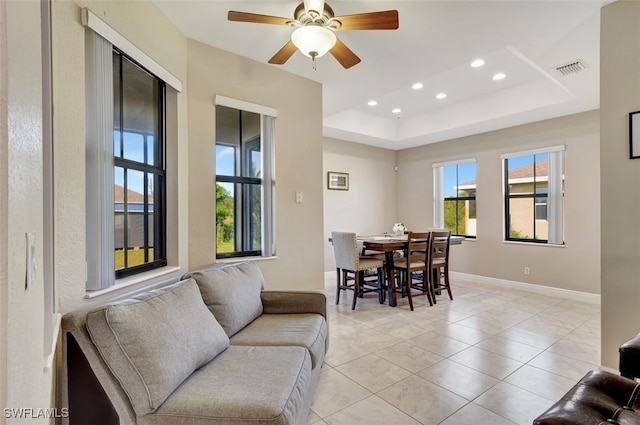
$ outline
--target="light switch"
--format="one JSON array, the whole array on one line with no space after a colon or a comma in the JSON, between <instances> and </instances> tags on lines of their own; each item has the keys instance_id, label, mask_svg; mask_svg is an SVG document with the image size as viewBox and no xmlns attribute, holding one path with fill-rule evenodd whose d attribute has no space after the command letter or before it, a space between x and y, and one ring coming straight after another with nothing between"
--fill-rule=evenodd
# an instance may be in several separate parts
<instances>
[{"instance_id":1,"label":"light switch","mask_svg":"<svg viewBox=\"0 0 640 425\"><path fill-rule=\"evenodd\" d=\"M296 192L295 202L299 204L301 204L303 201L303 192L299 191Z\"/></svg>"},{"instance_id":2,"label":"light switch","mask_svg":"<svg viewBox=\"0 0 640 425\"><path fill-rule=\"evenodd\" d=\"M26 269L25 286L25 290L28 290L32 288L35 281L36 275L36 235L34 232L26 233Z\"/></svg>"}]
</instances>

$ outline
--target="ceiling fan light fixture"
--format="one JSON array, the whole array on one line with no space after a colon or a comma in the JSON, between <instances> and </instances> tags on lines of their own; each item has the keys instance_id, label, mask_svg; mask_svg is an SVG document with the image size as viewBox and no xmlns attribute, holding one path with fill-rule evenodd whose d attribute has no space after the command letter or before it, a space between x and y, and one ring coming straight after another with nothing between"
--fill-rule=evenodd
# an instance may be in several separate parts
<instances>
[{"instance_id":1,"label":"ceiling fan light fixture","mask_svg":"<svg viewBox=\"0 0 640 425\"><path fill-rule=\"evenodd\" d=\"M291 36L291 40L296 47L306 56L313 58L321 57L327 53L336 43L337 38L331 30L318 25L308 25L296 29Z\"/></svg>"}]
</instances>

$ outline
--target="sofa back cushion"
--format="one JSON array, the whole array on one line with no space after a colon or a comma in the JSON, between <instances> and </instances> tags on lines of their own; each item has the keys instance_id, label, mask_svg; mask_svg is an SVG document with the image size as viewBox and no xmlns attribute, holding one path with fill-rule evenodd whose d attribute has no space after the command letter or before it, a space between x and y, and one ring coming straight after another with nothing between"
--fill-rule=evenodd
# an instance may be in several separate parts
<instances>
[{"instance_id":1,"label":"sofa back cushion","mask_svg":"<svg viewBox=\"0 0 640 425\"><path fill-rule=\"evenodd\" d=\"M143 415L155 411L179 385L197 369L210 361L229 346L229 339L224 331L206 307L194 279L189 279L166 287L144 293L127 300L104 306L87 314L87 329L101 356L128 396L137 415Z\"/></svg>"},{"instance_id":2,"label":"sofa back cushion","mask_svg":"<svg viewBox=\"0 0 640 425\"><path fill-rule=\"evenodd\" d=\"M191 273L197 283L205 303L230 338L258 317L264 312L260 294L264 286L264 281L261 271L254 262L244 262L214 269L201 270Z\"/></svg>"}]
</instances>

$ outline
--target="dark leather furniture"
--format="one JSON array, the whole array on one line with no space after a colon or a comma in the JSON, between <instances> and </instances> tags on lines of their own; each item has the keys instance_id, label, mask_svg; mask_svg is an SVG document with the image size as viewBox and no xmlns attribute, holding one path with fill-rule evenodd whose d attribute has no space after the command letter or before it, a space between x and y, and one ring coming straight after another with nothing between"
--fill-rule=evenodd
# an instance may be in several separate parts
<instances>
[{"instance_id":1,"label":"dark leather furniture","mask_svg":"<svg viewBox=\"0 0 640 425\"><path fill-rule=\"evenodd\" d=\"M623 425L640 424L640 384L634 380L640 376L640 333L633 339L625 343L619 348L620 360L620 371L622 376L602 370L591 371L584 377L566 394L545 412L533 421L533 425L603 425L616 424Z\"/></svg>"}]
</instances>

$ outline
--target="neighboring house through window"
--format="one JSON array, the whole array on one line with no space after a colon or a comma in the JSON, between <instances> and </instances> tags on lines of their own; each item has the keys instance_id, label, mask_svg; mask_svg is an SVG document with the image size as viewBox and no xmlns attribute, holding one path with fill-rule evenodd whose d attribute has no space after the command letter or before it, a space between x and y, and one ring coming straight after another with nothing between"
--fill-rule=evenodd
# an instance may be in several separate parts
<instances>
[{"instance_id":1,"label":"neighboring house through window","mask_svg":"<svg viewBox=\"0 0 640 425\"><path fill-rule=\"evenodd\" d=\"M503 155L504 188L505 196L505 240L513 241L543 243L558 245L564 244L563 231L564 173L564 146Z\"/></svg>"},{"instance_id":2,"label":"neighboring house through window","mask_svg":"<svg viewBox=\"0 0 640 425\"><path fill-rule=\"evenodd\" d=\"M275 111L271 109L222 97L216 95L216 137L215 156L216 182L216 258L251 256L270 256L274 254L273 219L274 180L273 163L273 127Z\"/></svg>"},{"instance_id":3,"label":"neighboring house through window","mask_svg":"<svg viewBox=\"0 0 640 425\"><path fill-rule=\"evenodd\" d=\"M453 235L463 236L467 238L473 238L477 237L476 220L476 163L475 159L433 164L434 180L434 227L449 229Z\"/></svg>"}]
</instances>

